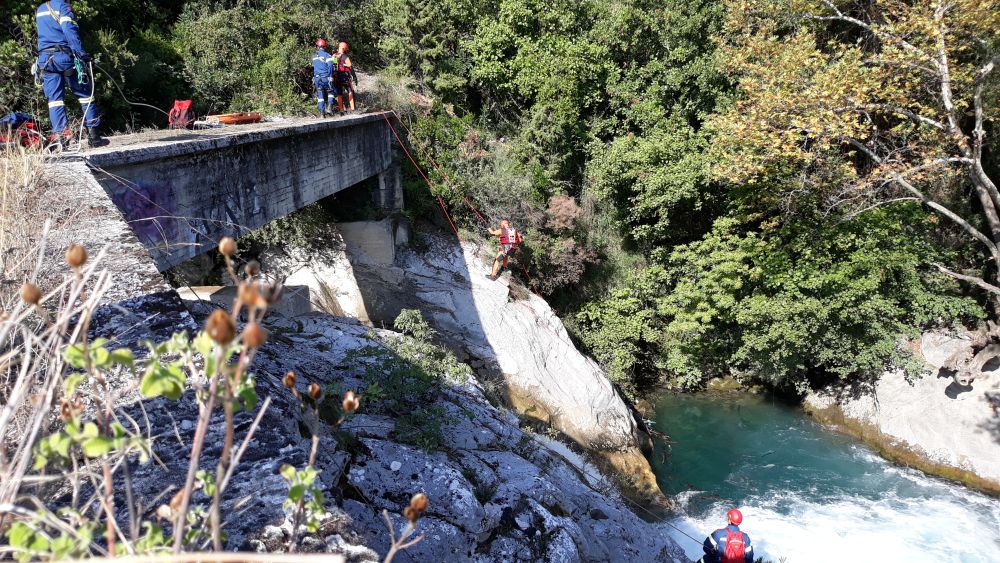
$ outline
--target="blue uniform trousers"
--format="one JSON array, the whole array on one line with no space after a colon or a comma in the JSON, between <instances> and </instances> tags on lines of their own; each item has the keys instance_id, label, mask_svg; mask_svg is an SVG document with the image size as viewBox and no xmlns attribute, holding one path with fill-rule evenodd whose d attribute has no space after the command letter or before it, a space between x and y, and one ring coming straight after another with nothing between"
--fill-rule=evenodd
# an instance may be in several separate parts
<instances>
[{"instance_id":1,"label":"blue uniform trousers","mask_svg":"<svg viewBox=\"0 0 1000 563\"><path fill-rule=\"evenodd\" d=\"M67 129L68 125L67 113L64 103L64 92L67 84L78 99L84 112L84 125L88 127L97 127L100 123L100 117L94 97L94 83L92 75L86 84L80 82L79 78L74 70L73 57L65 52L41 52L38 59L38 65L43 74L43 90L48 102L49 114L53 131L61 132Z\"/></svg>"},{"instance_id":2,"label":"blue uniform trousers","mask_svg":"<svg viewBox=\"0 0 1000 563\"><path fill-rule=\"evenodd\" d=\"M326 77L318 76L314 76L313 83L315 89L319 112L323 113L328 106L333 111L337 90L332 81Z\"/></svg>"}]
</instances>

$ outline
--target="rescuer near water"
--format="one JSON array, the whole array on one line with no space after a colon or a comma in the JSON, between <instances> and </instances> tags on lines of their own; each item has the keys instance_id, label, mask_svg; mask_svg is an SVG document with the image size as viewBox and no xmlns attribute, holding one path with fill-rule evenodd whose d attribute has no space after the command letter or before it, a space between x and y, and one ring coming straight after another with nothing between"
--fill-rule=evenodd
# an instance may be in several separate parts
<instances>
[{"instance_id":1,"label":"rescuer near water","mask_svg":"<svg viewBox=\"0 0 1000 563\"><path fill-rule=\"evenodd\" d=\"M742 514L739 510L734 508L727 513L728 526L715 531L706 538L703 545L704 555L698 563L753 563L754 559L753 552L749 536L738 527L742 522Z\"/></svg>"},{"instance_id":2,"label":"rescuer near water","mask_svg":"<svg viewBox=\"0 0 1000 563\"><path fill-rule=\"evenodd\" d=\"M49 114L53 131L50 139L54 145L66 148L73 137L68 127L68 119L64 101L64 91L67 83L82 106L89 147L96 147L109 144L99 133L100 115L94 96L94 83L91 65L92 58L85 50L80 38L78 25L70 0L51 0L40 5L36 11L39 56L37 62L38 71L42 74L43 91L48 100Z\"/></svg>"},{"instance_id":3,"label":"rescuer near water","mask_svg":"<svg viewBox=\"0 0 1000 563\"><path fill-rule=\"evenodd\" d=\"M316 95L319 113L321 117L326 117L328 107L332 114L332 108L335 97L339 101L337 89L334 83L334 73L333 59L326 50L327 42L320 37L315 43L317 50L312 59L314 73L313 84Z\"/></svg>"},{"instance_id":4,"label":"rescuer near water","mask_svg":"<svg viewBox=\"0 0 1000 563\"><path fill-rule=\"evenodd\" d=\"M349 107L351 111L355 111L354 90L354 85L357 81L357 75L353 68L351 60L347 53L349 45L345 42L341 41L338 45L338 49L335 59L336 86L338 90L338 108L342 114L344 111L344 104L343 97L346 92L348 99Z\"/></svg>"},{"instance_id":5,"label":"rescuer near water","mask_svg":"<svg viewBox=\"0 0 1000 563\"><path fill-rule=\"evenodd\" d=\"M510 222L506 219L501 220L499 229L487 229L491 235L499 237L500 248L493 264L491 273L489 277L492 281L496 279L501 270L501 267L506 268L508 264L508 260L510 256L518 247L523 240L521 234L510 226Z\"/></svg>"}]
</instances>

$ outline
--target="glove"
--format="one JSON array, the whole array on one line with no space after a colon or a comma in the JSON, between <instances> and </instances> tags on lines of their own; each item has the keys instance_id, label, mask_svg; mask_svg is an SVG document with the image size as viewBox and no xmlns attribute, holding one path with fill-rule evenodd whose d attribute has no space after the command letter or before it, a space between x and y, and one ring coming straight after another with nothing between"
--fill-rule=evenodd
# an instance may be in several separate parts
<instances>
[{"instance_id":1,"label":"glove","mask_svg":"<svg viewBox=\"0 0 1000 563\"><path fill-rule=\"evenodd\" d=\"M93 56L89 54L85 53L80 53L75 56L80 60L85 63L89 63L93 61Z\"/></svg>"}]
</instances>

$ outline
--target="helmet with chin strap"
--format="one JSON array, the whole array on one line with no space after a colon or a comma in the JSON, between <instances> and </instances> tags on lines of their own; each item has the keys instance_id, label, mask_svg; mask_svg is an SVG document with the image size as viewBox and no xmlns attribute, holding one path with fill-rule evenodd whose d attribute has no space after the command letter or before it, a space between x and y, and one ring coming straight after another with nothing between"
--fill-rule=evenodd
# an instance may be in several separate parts
<instances>
[{"instance_id":1,"label":"helmet with chin strap","mask_svg":"<svg viewBox=\"0 0 1000 563\"><path fill-rule=\"evenodd\" d=\"M741 525L743 517L741 512L737 509L728 510L727 517L729 524Z\"/></svg>"},{"instance_id":2,"label":"helmet with chin strap","mask_svg":"<svg viewBox=\"0 0 1000 563\"><path fill-rule=\"evenodd\" d=\"M317 47L323 48L327 46L327 42L324 39L321 38L317 39L315 43Z\"/></svg>"}]
</instances>

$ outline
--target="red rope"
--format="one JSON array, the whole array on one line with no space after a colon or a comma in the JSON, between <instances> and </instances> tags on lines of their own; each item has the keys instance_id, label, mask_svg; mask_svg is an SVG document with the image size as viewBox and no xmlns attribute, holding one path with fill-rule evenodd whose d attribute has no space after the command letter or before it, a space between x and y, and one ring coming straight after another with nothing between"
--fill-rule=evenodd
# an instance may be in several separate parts
<instances>
[{"instance_id":1,"label":"red rope","mask_svg":"<svg viewBox=\"0 0 1000 563\"><path fill-rule=\"evenodd\" d=\"M432 186L430 180L413 158L400 138L397 132L384 112L383 117L393 134L397 142L415 168L424 180L433 194ZM448 212L442 197L439 195L437 199L441 207L442 211L452 228L457 238L462 240L458 230L451 218Z\"/></svg>"},{"instance_id":2,"label":"red rope","mask_svg":"<svg viewBox=\"0 0 1000 563\"><path fill-rule=\"evenodd\" d=\"M406 131L409 137L445 180L454 193L459 192L454 184L425 149L418 143L410 128L406 125L395 110L390 110ZM397 142L420 175L433 193L431 182L409 152L385 113L383 113L383 118L391 130ZM461 241L461 236L447 209L442 197L438 194L437 199L444 215L453 229L457 238ZM476 215L479 219L488 225L490 223L469 200L463 194L462 199ZM526 278L534 293L539 294L537 287L524 265L519 263L520 268Z\"/></svg>"},{"instance_id":3,"label":"red rope","mask_svg":"<svg viewBox=\"0 0 1000 563\"><path fill-rule=\"evenodd\" d=\"M452 190L453 193L459 193L457 187L453 181L444 172L427 150L417 141L416 137L394 109L392 113L407 132L408 136L412 140L414 144L432 164ZM462 199L478 218L485 224L489 224L488 220L469 200L465 195L462 195Z\"/></svg>"}]
</instances>

